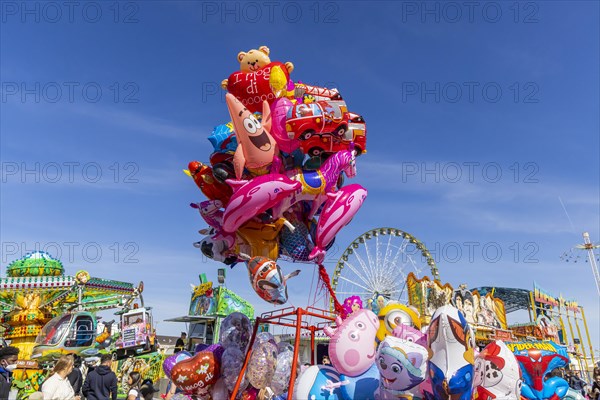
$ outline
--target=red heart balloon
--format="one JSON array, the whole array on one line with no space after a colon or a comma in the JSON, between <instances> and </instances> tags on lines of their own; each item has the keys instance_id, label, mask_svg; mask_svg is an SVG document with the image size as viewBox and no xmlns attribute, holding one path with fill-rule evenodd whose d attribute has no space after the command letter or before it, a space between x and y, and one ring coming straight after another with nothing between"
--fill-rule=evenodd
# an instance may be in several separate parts
<instances>
[{"instance_id":1,"label":"red heart balloon","mask_svg":"<svg viewBox=\"0 0 600 400\"><path fill-rule=\"evenodd\" d=\"M289 74L287 69L283 63L279 62L272 62L254 72L235 72L229 76L227 90L238 99L252 112L262 112L262 104L265 99L271 105L277 98L273 92L269 81L271 70L274 66L279 66L285 75L289 83Z\"/></svg>"},{"instance_id":2,"label":"red heart balloon","mask_svg":"<svg viewBox=\"0 0 600 400\"><path fill-rule=\"evenodd\" d=\"M217 361L212 352L207 351L203 351L190 358L179 362L172 369L171 374L174 384L188 394L193 394L202 395L207 394L211 386L218 380L220 368Z\"/></svg>"}]
</instances>

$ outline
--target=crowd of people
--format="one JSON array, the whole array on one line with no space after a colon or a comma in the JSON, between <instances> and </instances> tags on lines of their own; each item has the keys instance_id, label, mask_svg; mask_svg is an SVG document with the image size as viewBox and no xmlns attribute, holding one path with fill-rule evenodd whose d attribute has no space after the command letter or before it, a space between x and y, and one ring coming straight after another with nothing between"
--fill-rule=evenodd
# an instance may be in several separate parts
<instances>
[{"instance_id":1,"label":"crowd of people","mask_svg":"<svg viewBox=\"0 0 600 400\"><path fill-rule=\"evenodd\" d=\"M100 364L96 366L92 365L88 366L85 376L82 370L82 361L79 356L65 355L61 356L55 364L53 370L42 384L39 391L29 395L29 400L117 400L117 375L111 370L112 358L111 354L103 354L99 360ZM12 380L12 371L16 370L19 348L8 346L0 349L0 400L8 400L10 395ZM156 391L151 380L144 380L139 372L131 372L128 377L128 385L129 389L126 400L151 400Z\"/></svg>"}]
</instances>

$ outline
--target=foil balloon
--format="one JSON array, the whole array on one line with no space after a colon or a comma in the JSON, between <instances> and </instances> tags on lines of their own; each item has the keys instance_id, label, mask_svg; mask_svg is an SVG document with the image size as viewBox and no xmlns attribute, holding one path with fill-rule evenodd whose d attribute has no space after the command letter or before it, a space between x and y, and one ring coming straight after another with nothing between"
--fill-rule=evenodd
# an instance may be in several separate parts
<instances>
[{"instance_id":1,"label":"foil balloon","mask_svg":"<svg viewBox=\"0 0 600 400\"><path fill-rule=\"evenodd\" d=\"M301 270L296 270L289 274L284 276L278 264L274 261L265 257L258 256L252 258L246 262L251 285L257 294L264 300L273 304L284 304L288 301L287 284L287 280L299 274Z\"/></svg>"},{"instance_id":2,"label":"foil balloon","mask_svg":"<svg viewBox=\"0 0 600 400\"><path fill-rule=\"evenodd\" d=\"M251 386L247 388L241 393L240 400L253 400L257 399L259 392L259 390Z\"/></svg>"},{"instance_id":3,"label":"foil balloon","mask_svg":"<svg viewBox=\"0 0 600 400\"><path fill-rule=\"evenodd\" d=\"M502 341L497 340L489 344L476 356L474 370L474 398L479 399L492 399L519 400L521 393L521 383L519 365L514 355Z\"/></svg>"},{"instance_id":4,"label":"foil balloon","mask_svg":"<svg viewBox=\"0 0 600 400\"><path fill-rule=\"evenodd\" d=\"M171 374L171 378L175 385L181 389L187 394L202 396L208 396L211 387L218 379L220 369L218 362L212 352L203 351L190 358L178 362L172 369Z\"/></svg>"},{"instance_id":5,"label":"foil balloon","mask_svg":"<svg viewBox=\"0 0 600 400\"><path fill-rule=\"evenodd\" d=\"M413 390L427 378L427 365L428 353L427 349L423 346L407 340L401 339L391 336L387 336L380 344L377 353L377 359L376 363L380 376L380 388L379 386L380 399L397 399L406 396L407 398L420 397L420 390Z\"/></svg>"},{"instance_id":6,"label":"foil balloon","mask_svg":"<svg viewBox=\"0 0 600 400\"><path fill-rule=\"evenodd\" d=\"M367 196L367 190L357 183L342 187L339 191L332 193L328 193L326 202L318 222L316 236L316 244L309 256L309 259L314 260L318 263L322 263L324 259L327 245L331 242L340 230L349 223L360 208Z\"/></svg>"},{"instance_id":7,"label":"foil balloon","mask_svg":"<svg viewBox=\"0 0 600 400\"><path fill-rule=\"evenodd\" d=\"M342 374L340 376L341 385L340 390L343 400L353 400L357 399L366 400L373 400L377 399L379 384L379 371L374 363L367 371L360 375L353 377L348 377Z\"/></svg>"},{"instance_id":8,"label":"foil balloon","mask_svg":"<svg viewBox=\"0 0 600 400\"><path fill-rule=\"evenodd\" d=\"M249 318L241 312L233 312L226 317L221 323L219 335L219 343L226 349L232 347L236 347L243 352L245 352L249 342L252 330L252 326Z\"/></svg>"},{"instance_id":9,"label":"foil balloon","mask_svg":"<svg viewBox=\"0 0 600 400\"><path fill-rule=\"evenodd\" d=\"M188 394L180 393L175 393L171 399L172 400L193 400L192 397L187 395Z\"/></svg>"},{"instance_id":10,"label":"foil balloon","mask_svg":"<svg viewBox=\"0 0 600 400\"><path fill-rule=\"evenodd\" d=\"M207 198L211 200L218 200L222 202L222 204L227 204L232 194L232 189L227 185L216 180L213 175L213 171L211 167L200 162L196 161L191 161L188 165L188 170L183 170L187 175L193 178L196 184Z\"/></svg>"},{"instance_id":11,"label":"foil balloon","mask_svg":"<svg viewBox=\"0 0 600 400\"><path fill-rule=\"evenodd\" d=\"M296 399L333 400L340 400L344 397L341 392L340 377L339 373L332 366L320 365L315 365L309 367L300 375L295 384L293 398Z\"/></svg>"},{"instance_id":12,"label":"foil balloon","mask_svg":"<svg viewBox=\"0 0 600 400\"><path fill-rule=\"evenodd\" d=\"M269 174L256 177L249 181L243 180L227 180L227 183L233 187L234 192L224 211L223 218L222 229L224 232L233 233L237 231L242 224L256 216L277 205L285 199L294 196L300 191L302 186L300 182L293 181L285 175L277 174Z\"/></svg>"},{"instance_id":13,"label":"foil balloon","mask_svg":"<svg viewBox=\"0 0 600 400\"><path fill-rule=\"evenodd\" d=\"M233 391L235 385L243 365L245 357L245 354L236 346L233 346L226 348L222 356L221 373L226 387L229 391ZM243 376L241 383L242 388L247 386L248 382L246 375Z\"/></svg>"},{"instance_id":14,"label":"foil balloon","mask_svg":"<svg viewBox=\"0 0 600 400\"><path fill-rule=\"evenodd\" d=\"M399 337L403 339L410 339L407 337L401 337L393 332L400 327L412 327L418 330L421 326L419 315L415 310L405 305L397 303L389 303L380 308L378 304L379 311L378 316L382 322L377 333L377 338L378 342L382 341L389 335ZM377 304L377 298L376 300L370 304ZM427 336L422 334L421 334L421 336Z\"/></svg>"},{"instance_id":15,"label":"foil balloon","mask_svg":"<svg viewBox=\"0 0 600 400\"><path fill-rule=\"evenodd\" d=\"M271 113L272 123L270 132L276 141L280 150L287 153L291 153L299 147L299 141L293 138L290 138L286 129L286 115L293 106L292 102L286 98L281 98L274 101L271 105Z\"/></svg>"},{"instance_id":16,"label":"foil balloon","mask_svg":"<svg viewBox=\"0 0 600 400\"><path fill-rule=\"evenodd\" d=\"M514 353L516 358L519 363L523 379L521 391L521 396L526 399L534 400L549 399L559 399L564 397L569 389L569 385L564 379L557 376L548 376L555 368L563 368L569 365L569 359L566 357L557 353L551 344L543 343L532 343L529 348L519 343L519 347Z\"/></svg>"},{"instance_id":17,"label":"foil balloon","mask_svg":"<svg viewBox=\"0 0 600 400\"><path fill-rule=\"evenodd\" d=\"M431 354L428 364L428 373L431 380L433 395L435 399L444 399L471 400L473 389L474 336L463 314L453 306L446 305L437 309L432 318L427 332L428 338L428 344Z\"/></svg>"},{"instance_id":18,"label":"foil balloon","mask_svg":"<svg viewBox=\"0 0 600 400\"><path fill-rule=\"evenodd\" d=\"M343 309L342 319L344 319L348 316L354 312L359 310L362 309L362 301L360 297L358 296L351 296L345 299L342 305Z\"/></svg>"},{"instance_id":19,"label":"foil balloon","mask_svg":"<svg viewBox=\"0 0 600 400\"><path fill-rule=\"evenodd\" d=\"M282 89L277 90L271 86L270 77L273 69L277 69L283 75L285 80L289 82L289 71L285 64L276 61L269 63L254 71L245 72L243 71L234 72L228 79L226 85L228 92L242 101L240 102L252 112L260 112L263 99L272 104L279 96L275 93Z\"/></svg>"},{"instance_id":20,"label":"foil balloon","mask_svg":"<svg viewBox=\"0 0 600 400\"><path fill-rule=\"evenodd\" d=\"M379 321L376 315L368 309L362 309L352 313L347 319L342 320L340 315L336 319L336 328L328 327L324 328L324 333L330 338L329 347L329 356L334 367L340 373L350 377L361 375L371 367L375 360L375 340L377 331L379 327Z\"/></svg>"},{"instance_id":21,"label":"foil balloon","mask_svg":"<svg viewBox=\"0 0 600 400\"><path fill-rule=\"evenodd\" d=\"M192 354L186 351L181 351L166 358L163 362L163 370L166 376L171 380L171 372L173 368L177 363L186 359L192 357Z\"/></svg>"},{"instance_id":22,"label":"foil balloon","mask_svg":"<svg viewBox=\"0 0 600 400\"><path fill-rule=\"evenodd\" d=\"M269 341L254 344L247 369L247 376L250 383L254 388L262 389L269 385L275 372L277 360L277 345Z\"/></svg>"},{"instance_id":23,"label":"foil balloon","mask_svg":"<svg viewBox=\"0 0 600 400\"><path fill-rule=\"evenodd\" d=\"M238 99L231 94L226 94L226 100L227 106L231 117L238 144L233 160L236 178L241 179L245 166L253 176L268 174L268 169L274 158L278 153L277 143L269 132L271 126L270 109L269 105L266 101L263 103L262 122L259 122L252 112L245 107Z\"/></svg>"}]
</instances>

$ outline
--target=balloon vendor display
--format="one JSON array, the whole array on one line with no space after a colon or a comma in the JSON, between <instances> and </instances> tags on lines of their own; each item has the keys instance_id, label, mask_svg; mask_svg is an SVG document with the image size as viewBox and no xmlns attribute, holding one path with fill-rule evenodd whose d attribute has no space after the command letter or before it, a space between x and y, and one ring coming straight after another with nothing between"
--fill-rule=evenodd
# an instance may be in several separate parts
<instances>
[{"instance_id":1,"label":"balloon vendor display","mask_svg":"<svg viewBox=\"0 0 600 400\"><path fill-rule=\"evenodd\" d=\"M340 310L342 309L329 285L329 278L322 263L338 232L353 219L367 196L367 190L359 184L344 185L344 177L356 177L356 157L366 151L366 123L361 115L350 112L338 89L313 86L291 79L295 65L271 60L269 47L261 47L237 54L239 68L221 83L227 93L225 97L230 119L216 126L208 138L213 148L207 162L191 161L184 172L191 177L207 199L192 204L209 228L199 231L207 236L195 244L205 256L231 266L246 262L251 286L260 298L272 304L285 304L287 300L287 281L301 271L285 274L276 262L281 258L289 261L318 264L320 277Z\"/></svg>"}]
</instances>

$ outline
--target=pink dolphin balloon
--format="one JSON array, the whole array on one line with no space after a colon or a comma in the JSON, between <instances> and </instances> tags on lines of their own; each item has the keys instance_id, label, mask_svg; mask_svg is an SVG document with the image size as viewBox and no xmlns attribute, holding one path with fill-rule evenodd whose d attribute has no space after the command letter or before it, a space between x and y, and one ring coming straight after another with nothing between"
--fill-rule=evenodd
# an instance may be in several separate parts
<instances>
[{"instance_id":1,"label":"pink dolphin balloon","mask_svg":"<svg viewBox=\"0 0 600 400\"><path fill-rule=\"evenodd\" d=\"M362 205L367 195L367 190L358 184L352 184L341 188L338 192L327 194L328 199L319 219L316 232L316 245L309 255L309 259L314 260L318 263L322 263L325 256L325 249L343 227L348 224Z\"/></svg>"},{"instance_id":2,"label":"pink dolphin balloon","mask_svg":"<svg viewBox=\"0 0 600 400\"><path fill-rule=\"evenodd\" d=\"M350 314L343 322L340 316L337 317L336 322L337 328L326 327L323 332L330 338L329 349L329 354L332 364L339 373L349 376L357 376L366 372L374 363L376 354L375 343L376 334L379 327L379 321L377 316L371 311L367 309L362 309Z\"/></svg>"},{"instance_id":3,"label":"pink dolphin balloon","mask_svg":"<svg viewBox=\"0 0 600 400\"><path fill-rule=\"evenodd\" d=\"M249 181L241 180L229 180L225 181L235 190L223 214L223 220L222 229L224 232L233 233L245 222L257 215L273 207L289 196L293 196L301 190L302 186L300 182L294 181L284 175L278 174L269 174L256 177Z\"/></svg>"}]
</instances>

